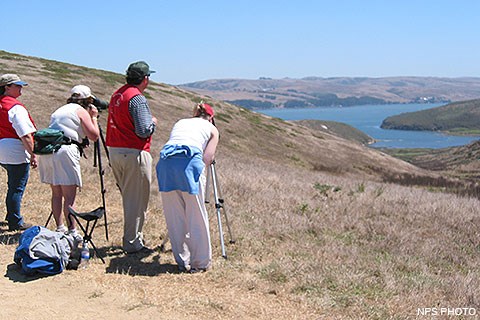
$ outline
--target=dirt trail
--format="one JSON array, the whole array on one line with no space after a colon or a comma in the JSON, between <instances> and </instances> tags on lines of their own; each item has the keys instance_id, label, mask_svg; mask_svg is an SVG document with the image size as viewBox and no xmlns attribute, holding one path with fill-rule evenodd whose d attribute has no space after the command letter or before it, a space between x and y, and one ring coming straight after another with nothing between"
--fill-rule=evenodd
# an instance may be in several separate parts
<instances>
[{"instance_id":1,"label":"dirt trail","mask_svg":"<svg viewBox=\"0 0 480 320\"><path fill-rule=\"evenodd\" d=\"M171 258L171 252L163 253L158 251L149 256L135 258L123 255L119 249L111 249L108 253L105 266L99 259L93 259L87 270L67 270L58 275L43 277L28 277L22 274L20 270L12 261L18 235L10 237L0 230L0 236L4 240L0 247L0 267L4 276L0 278L0 320L17 319L158 319L317 319L301 301L292 301L280 292L270 292L265 288L261 288L254 282L249 282L247 273L223 270L219 259L211 271L200 274L178 274ZM243 286L237 281L243 277Z\"/></svg>"}]
</instances>

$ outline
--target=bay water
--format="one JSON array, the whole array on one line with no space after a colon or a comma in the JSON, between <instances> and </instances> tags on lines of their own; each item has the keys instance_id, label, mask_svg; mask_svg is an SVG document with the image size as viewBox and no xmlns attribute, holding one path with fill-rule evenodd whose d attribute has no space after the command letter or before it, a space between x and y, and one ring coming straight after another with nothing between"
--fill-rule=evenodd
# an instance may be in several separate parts
<instances>
[{"instance_id":1,"label":"bay water","mask_svg":"<svg viewBox=\"0 0 480 320\"><path fill-rule=\"evenodd\" d=\"M354 127L362 131L377 141L369 146L380 148L443 148L464 145L476 140L480 140L480 136L459 136L449 135L437 132L427 131L415 131L382 129L380 126L383 120L390 116L408 112L418 111L440 106L443 104L386 104L384 105L367 105L347 107L330 107L269 109L259 110L260 113L286 120L305 120L309 119L318 120L327 120L345 123Z\"/></svg>"}]
</instances>

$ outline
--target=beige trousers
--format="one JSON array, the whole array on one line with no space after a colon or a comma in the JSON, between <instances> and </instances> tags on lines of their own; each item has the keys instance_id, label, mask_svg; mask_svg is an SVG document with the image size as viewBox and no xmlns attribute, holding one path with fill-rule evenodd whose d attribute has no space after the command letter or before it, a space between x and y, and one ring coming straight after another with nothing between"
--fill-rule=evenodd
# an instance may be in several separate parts
<instances>
[{"instance_id":1,"label":"beige trousers","mask_svg":"<svg viewBox=\"0 0 480 320\"><path fill-rule=\"evenodd\" d=\"M132 253L142 249L144 245L142 232L149 200L152 171L152 158L149 152L127 148L116 148L110 147L109 150L111 167L122 196L124 215L124 221L123 248L126 252Z\"/></svg>"}]
</instances>

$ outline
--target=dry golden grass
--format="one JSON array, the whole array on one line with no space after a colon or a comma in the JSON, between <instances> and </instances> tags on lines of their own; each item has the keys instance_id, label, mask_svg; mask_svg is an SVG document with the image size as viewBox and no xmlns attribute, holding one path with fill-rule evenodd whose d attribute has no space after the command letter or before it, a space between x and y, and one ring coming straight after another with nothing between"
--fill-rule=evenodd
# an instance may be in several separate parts
<instances>
[{"instance_id":1,"label":"dry golden grass","mask_svg":"<svg viewBox=\"0 0 480 320\"><path fill-rule=\"evenodd\" d=\"M210 204L210 218L214 259L212 271L194 275L177 273L171 252L157 252L145 257L125 256L120 249L123 224L120 196L108 166L104 162L109 240L105 239L104 223L95 229L94 240L107 263L94 258L86 271L66 271L56 277L28 278L20 274L13 264L13 253L19 236L0 227L0 267L5 271L0 283L0 316L4 319L81 319L90 318L113 319L408 319L417 317L417 308L438 307L470 307L479 309L479 233L478 200L382 182L382 173L430 175L431 174L383 154L333 136L215 102L222 137L216 167L236 243L227 245L228 260L221 258L216 217ZM26 80L31 84L22 97L41 127L47 125L50 112L60 105L71 83L64 85L44 74L40 67L43 61L32 58L19 57L26 60L0 60L1 64L11 63L14 70L25 64L38 66ZM153 111L160 121L152 151L155 159L175 120L189 115L195 97L186 92L154 83L148 91ZM50 189L39 183L38 172L33 170L23 204L23 213L29 221L43 226L50 211ZM156 247L165 239L166 229L156 182L152 185L150 206L144 232L149 246ZM83 161L84 186L77 199L77 210L92 210L101 204L97 167L93 168L91 158ZM79 80L91 85L95 93L107 96L118 84L109 84L97 77L82 75ZM0 194L6 194L5 172L0 169ZM52 106L39 89L52 95ZM228 233L224 223L225 239L228 243Z\"/></svg>"},{"instance_id":2,"label":"dry golden grass","mask_svg":"<svg viewBox=\"0 0 480 320\"><path fill-rule=\"evenodd\" d=\"M59 301L66 300L92 313L102 311L108 304L106 319L120 317L146 319L161 313L167 318L267 319L348 318L414 318L418 308L436 306L478 307L478 230L477 200L412 188L333 176L302 169L297 170L258 159L239 158L234 162L219 156L217 168L236 244L227 246L228 260L221 258L216 219L211 207L211 224L214 259L213 270L201 275L177 274L171 252L157 253L141 259L126 256L121 252L122 212L112 176L106 171L109 242L105 240L103 225L95 230L95 242L108 262L104 265L96 258L87 271L67 271L55 277L31 280L20 275L11 267L16 235L3 231L2 264L7 268L3 286L11 287L13 297L25 298L34 291L36 297L31 297L46 314L55 315L52 310L41 307L40 301L49 302L49 292L68 287L67 293ZM42 225L48 214L49 189L38 183L38 175L33 172L24 203L24 212L28 219ZM166 234L158 192L152 191L151 205L145 229L147 241L152 246L159 246ZM80 192L77 207L89 211L99 205L97 173L85 163L86 175L90 173L91 185ZM6 310L17 310L4 299Z\"/></svg>"}]
</instances>

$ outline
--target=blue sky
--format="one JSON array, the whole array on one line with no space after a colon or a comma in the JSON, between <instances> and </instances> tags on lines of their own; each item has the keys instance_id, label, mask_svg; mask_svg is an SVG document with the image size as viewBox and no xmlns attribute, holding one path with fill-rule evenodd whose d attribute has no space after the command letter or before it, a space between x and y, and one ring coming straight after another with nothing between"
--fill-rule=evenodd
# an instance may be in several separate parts
<instances>
[{"instance_id":1,"label":"blue sky","mask_svg":"<svg viewBox=\"0 0 480 320\"><path fill-rule=\"evenodd\" d=\"M368 0L289 0L211 0L183 1L179 0L111 1L20 0L2 2L2 50L122 73L131 61L146 60L157 73L151 78L158 82L178 84L209 79L228 78L256 79L260 77L283 78L350 76L380 77L385 76L431 76L454 77L469 76L480 77L480 1L452 0L397 0L372 1Z\"/></svg>"}]
</instances>

